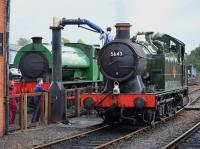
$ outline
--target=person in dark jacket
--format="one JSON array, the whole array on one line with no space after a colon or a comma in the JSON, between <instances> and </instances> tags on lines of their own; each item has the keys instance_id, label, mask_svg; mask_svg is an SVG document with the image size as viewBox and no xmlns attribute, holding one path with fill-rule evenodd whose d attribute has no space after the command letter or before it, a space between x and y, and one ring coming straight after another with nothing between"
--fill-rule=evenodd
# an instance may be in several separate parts
<instances>
[{"instance_id":1,"label":"person in dark jacket","mask_svg":"<svg viewBox=\"0 0 200 149\"><path fill-rule=\"evenodd\" d=\"M35 95L34 100L35 109L33 113L32 120L31 122L35 122L39 121L40 113L40 100L41 96L36 96ZM42 78L38 78L37 80L37 84L35 88L35 92L38 93L45 92L45 90L43 90L42 86L43 82L43 79Z\"/></svg>"}]
</instances>

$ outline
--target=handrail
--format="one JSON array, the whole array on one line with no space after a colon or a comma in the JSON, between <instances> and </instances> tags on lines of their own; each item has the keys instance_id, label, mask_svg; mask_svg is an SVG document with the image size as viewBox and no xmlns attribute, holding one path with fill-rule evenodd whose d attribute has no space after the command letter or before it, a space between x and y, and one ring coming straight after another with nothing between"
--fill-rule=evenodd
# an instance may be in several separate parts
<instances>
[{"instance_id":1,"label":"handrail","mask_svg":"<svg viewBox=\"0 0 200 149\"><path fill-rule=\"evenodd\" d=\"M29 99L27 98L30 97L41 96L40 101L40 114L41 124L43 125L47 125L48 123L49 117L50 119L49 113L50 103L49 105L50 100L48 92L41 92L39 93L28 93L14 94L9 96L10 100L12 98L20 98L18 99L19 109L19 123L20 129L26 129L31 126L29 125L28 124L28 119L27 108L27 104Z\"/></svg>"},{"instance_id":2,"label":"handrail","mask_svg":"<svg viewBox=\"0 0 200 149\"><path fill-rule=\"evenodd\" d=\"M90 86L86 87L79 88L69 89L65 89L65 95L66 93L65 99L69 101L74 101L75 108L74 110L75 116L79 117L80 115L80 108L81 110L80 104L81 106L80 99L80 95L83 93L91 93L95 90L101 90L102 88L102 86L97 87L93 87Z\"/></svg>"}]
</instances>

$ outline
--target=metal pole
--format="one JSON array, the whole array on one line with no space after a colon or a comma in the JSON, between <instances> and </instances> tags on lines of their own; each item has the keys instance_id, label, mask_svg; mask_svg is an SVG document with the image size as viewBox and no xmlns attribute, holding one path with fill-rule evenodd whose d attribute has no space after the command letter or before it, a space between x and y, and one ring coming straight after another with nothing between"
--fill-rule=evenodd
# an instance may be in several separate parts
<instances>
[{"instance_id":1,"label":"metal pole","mask_svg":"<svg viewBox=\"0 0 200 149\"><path fill-rule=\"evenodd\" d=\"M9 103L9 96L8 94L5 98L5 110L6 108L5 115L5 135L8 135L9 131L9 110L10 112Z\"/></svg>"},{"instance_id":2,"label":"metal pole","mask_svg":"<svg viewBox=\"0 0 200 149\"><path fill-rule=\"evenodd\" d=\"M61 44L61 29L63 28L59 27L51 27L52 31L52 46L53 62L52 77L53 82L62 81L62 64L61 49L62 51Z\"/></svg>"},{"instance_id":3,"label":"metal pole","mask_svg":"<svg viewBox=\"0 0 200 149\"><path fill-rule=\"evenodd\" d=\"M5 105L6 103L5 110L6 108L5 115L5 134L8 135L9 129L9 36L10 20L10 0L7 0L7 5L6 20L6 47L7 45L5 52L6 50L6 57L5 59L6 65L5 69L6 67L5 73L6 71L5 75L6 85L6 97L5 101L6 99Z\"/></svg>"},{"instance_id":4,"label":"metal pole","mask_svg":"<svg viewBox=\"0 0 200 149\"><path fill-rule=\"evenodd\" d=\"M50 88L51 99L52 105L52 112L51 110L52 116L52 121L60 121L65 120L66 116L65 100L65 96L64 87L62 83L62 64L61 66L62 59L61 50L62 52L61 43L61 33L62 27L60 26L54 26L49 28L52 29L52 47L53 59L52 78L52 82Z\"/></svg>"}]
</instances>

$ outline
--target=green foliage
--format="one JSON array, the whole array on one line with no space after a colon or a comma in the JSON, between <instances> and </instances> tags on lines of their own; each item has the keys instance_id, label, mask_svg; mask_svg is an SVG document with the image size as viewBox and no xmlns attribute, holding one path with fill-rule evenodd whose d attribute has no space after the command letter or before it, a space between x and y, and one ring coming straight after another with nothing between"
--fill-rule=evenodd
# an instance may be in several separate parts
<instances>
[{"instance_id":1,"label":"green foliage","mask_svg":"<svg viewBox=\"0 0 200 149\"><path fill-rule=\"evenodd\" d=\"M196 48L194 49L196 50L191 51L190 55L187 55L187 63L189 64L193 64L193 65L197 70L198 73L200 70L200 46Z\"/></svg>"},{"instance_id":2,"label":"green foliage","mask_svg":"<svg viewBox=\"0 0 200 149\"><path fill-rule=\"evenodd\" d=\"M24 46L31 43L31 41L25 38L19 38L17 42L19 46Z\"/></svg>"},{"instance_id":3,"label":"green foliage","mask_svg":"<svg viewBox=\"0 0 200 149\"><path fill-rule=\"evenodd\" d=\"M69 42L71 41L66 38L62 37L61 42L62 44L69 43L71 43Z\"/></svg>"},{"instance_id":4,"label":"green foliage","mask_svg":"<svg viewBox=\"0 0 200 149\"><path fill-rule=\"evenodd\" d=\"M84 43L82 39L78 39L77 43Z\"/></svg>"}]
</instances>

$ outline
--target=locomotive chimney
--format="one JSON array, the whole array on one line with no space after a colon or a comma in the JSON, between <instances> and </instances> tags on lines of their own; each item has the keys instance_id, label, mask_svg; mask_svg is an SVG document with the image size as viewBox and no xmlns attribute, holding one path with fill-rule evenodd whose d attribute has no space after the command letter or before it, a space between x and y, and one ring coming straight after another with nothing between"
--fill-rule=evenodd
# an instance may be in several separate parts
<instances>
[{"instance_id":1,"label":"locomotive chimney","mask_svg":"<svg viewBox=\"0 0 200 149\"><path fill-rule=\"evenodd\" d=\"M115 39L130 39L130 27L131 27L130 23L118 23L115 25L116 29L116 35Z\"/></svg>"},{"instance_id":2,"label":"locomotive chimney","mask_svg":"<svg viewBox=\"0 0 200 149\"><path fill-rule=\"evenodd\" d=\"M40 37L33 37L31 38L33 43L38 44L42 44L42 39L44 38Z\"/></svg>"}]
</instances>

